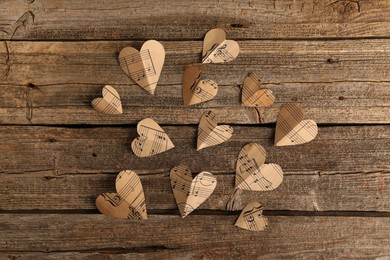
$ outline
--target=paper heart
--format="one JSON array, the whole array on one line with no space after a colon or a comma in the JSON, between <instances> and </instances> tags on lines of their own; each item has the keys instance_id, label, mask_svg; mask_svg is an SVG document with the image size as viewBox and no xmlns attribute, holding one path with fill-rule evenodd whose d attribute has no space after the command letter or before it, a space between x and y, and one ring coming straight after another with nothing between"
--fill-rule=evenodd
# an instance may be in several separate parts
<instances>
[{"instance_id":1,"label":"paper heart","mask_svg":"<svg viewBox=\"0 0 390 260\"><path fill-rule=\"evenodd\" d=\"M96 205L98 209L102 214L110 216L119 218L140 219L147 219L147 215L145 202L145 198L141 182L139 177L134 171L126 170L119 173L116 179L116 187L117 193L104 193L98 196L96 200Z\"/></svg>"},{"instance_id":2,"label":"paper heart","mask_svg":"<svg viewBox=\"0 0 390 260\"><path fill-rule=\"evenodd\" d=\"M266 107L272 105L274 102L275 98L271 90L261 88L261 79L257 74L252 72L248 74L248 75L244 80L243 84L242 97L242 102L244 106L251 107Z\"/></svg>"},{"instance_id":3,"label":"paper heart","mask_svg":"<svg viewBox=\"0 0 390 260\"><path fill-rule=\"evenodd\" d=\"M220 144L226 141L232 137L233 132L233 128L228 125L221 125L217 126L217 124L214 119L216 115L211 111L206 111L200 119L200 122L198 128L197 149L198 151L204 148Z\"/></svg>"},{"instance_id":4,"label":"paper heart","mask_svg":"<svg viewBox=\"0 0 390 260\"><path fill-rule=\"evenodd\" d=\"M237 42L233 40L226 40L226 35L224 31L220 29L212 29L206 33L204 40L203 47L202 59L202 63L217 63L228 62L234 60L238 56L239 52L239 46Z\"/></svg>"},{"instance_id":5,"label":"paper heart","mask_svg":"<svg viewBox=\"0 0 390 260\"><path fill-rule=\"evenodd\" d=\"M282 106L278 116L276 125L275 144L277 146L281 146L296 145L305 143L309 142L315 138L318 132L318 128L316 123L312 120L303 120L303 109L294 103L290 103Z\"/></svg>"},{"instance_id":6,"label":"paper heart","mask_svg":"<svg viewBox=\"0 0 390 260\"><path fill-rule=\"evenodd\" d=\"M133 151L136 156L141 157L147 157L164 152L174 147L174 145L168 136L160 126L153 120L149 118L147 118L140 121L137 126L137 132L140 136L134 139L131 145Z\"/></svg>"},{"instance_id":7,"label":"paper heart","mask_svg":"<svg viewBox=\"0 0 390 260\"><path fill-rule=\"evenodd\" d=\"M91 103L95 110L102 113L107 114L122 114L122 105L119 94L112 86L108 85L107 85L103 87L102 92L102 98L95 98Z\"/></svg>"},{"instance_id":8,"label":"paper heart","mask_svg":"<svg viewBox=\"0 0 390 260\"><path fill-rule=\"evenodd\" d=\"M129 47L122 49L119 55L119 59L120 65L123 71L140 86L147 91L152 94L154 94L163 66L165 57L165 51L163 45L157 41L153 40L149 40L144 43L140 51L136 50L135 48Z\"/></svg>"},{"instance_id":9,"label":"paper heart","mask_svg":"<svg viewBox=\"0 0 390 260\"><path fill-rule=\"evenodd\" d=\"M252 231L260 231L264 230L267 226L268 225L267 220L267 218L263 217L262 214L263 208L260 203L256 202L253 202L245 206L237 220L235 224L237 227Z\"/></svg>"},{"instance_id":10,"label":"paper heart","mask_svg":"<svg viewBox=\"0 0 390 260\"><path fill-rule=\"evenodd\" d=\"M242 148L239 154L236 167L236 188L240 189L256 191L267 191L272 190L276 188L282 183L283 179L283 172L280 166L276 164L264 164L266 155L265 149L260 145L256 143L249 143Z\"/></svg>"},{"instance_id":11,"label":"paper heart","mask_svg":"<svg viewBox=\"0 0 390 260\"><path fill-rule=\"evenodd\" d=\"M191 105L207 101L213 99L216 95L218 91L218 84L213 81L209 79L201 79L201 65L189 65L185 70L183 74L183 97L185 105Z\"/></svg>"},{"instance_id":12,"label":"paper heart","mask_svg":"<svg viewBox=\"0 0 390 260\"><path fill-rule=\"evenodd\" d=\"M203 171L204 172L199 173L196 177L192 179L192 175L190 171L185 165L180 165L173 168L170 172L170 176L173 193L179 209L180 213L183 218L185 217L202 204L213 192L217 184L217 180L211 173Z\"/></svg>"}]
</instances>

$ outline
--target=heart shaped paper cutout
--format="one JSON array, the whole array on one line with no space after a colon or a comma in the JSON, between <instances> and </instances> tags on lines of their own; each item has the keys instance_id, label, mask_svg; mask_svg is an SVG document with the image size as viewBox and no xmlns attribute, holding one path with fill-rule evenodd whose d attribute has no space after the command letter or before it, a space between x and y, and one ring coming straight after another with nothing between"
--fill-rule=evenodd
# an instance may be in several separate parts
<instances>
[{"instance_id":1,"label":"heart shaped paper cutout","mask_svg":"<svg viewBox=\"0 0 390 260\"><path fill-rule=\"evenodd\" d=\"M191 105L204 102L213 99L216 95L218 91L218 84L210 79L201 79L201 65L197 64L198 65L193 65L187 66L183 74L183 84L182 82L183 90L183 99L185 105Z\"/></svg>"},{"instance_id":2,"label":"heart shaped paper cutout","mask_svg":"<svg viewBox=\"0 0 390 260\"><path fill-rule=\"evenodd\" d=\"M108 114L122 114L122 105L119 94L112 86L108 85L107 85L103 87L102 92L102 98L95 98L91 103L95 110L101 113Z\"/></svg>"},{"instance_id":3,"label":"heart shaped paper cutout","mask_svg":"<svg viewBox=\"0 0 390 260\"><path fill-rule=\"evenodd\" d=\"M242 148L239 154L236 167L236 189L241 189L255 191L267 191L272 190L276 188L282 183L283 179L283 172L280 166L276 164L264 164L266 156L265 149L260 145L256 143L249 143Z\"/></svg>"},{"instance_id":4,"label":"heart shaped paper cutout","mask_svg":"<svg viewBox=\"0 0 390 260\"><path fill-rule=\"evenodd\" d=\"M235 226L239 227L240 228L252 231L262 231L266 228L268 224L267 222L267 218L263 217L262 214L263 208L260 203L256 202L253 202L245 206L237 220L235 224Z\"/></svg>"},{"instance_id":5,"label":"heart shaped paper cutout","mask_svg":"<svg viewBox=\"0 0 390 260\"><path fill-rule=\"evenodd\" d=\"M278 116L276 125L275 144L277 146L281 146L296 145L306 143L312 141L316 136L318 132L318 128L316 123L312 120L303 120L303 109L295 103L290 103L282 106Z\"/></svg>"},{"instance_id":6,"label":"heart shaped paper cutout","mask_svg":"<svg viewBox=\"0 0 390 260\"><path fill-rule=\"evenodd\" d=\"M244 80L243 84L242 97L242 102L244 106L251 107L267 107L273 104L276 97L273 95L271 90L261 88L261 79L257 74L252 72L248 74L248 75Z\"/></svg>"},{"instance_id":7,"label":"heart shaped paper cutout","mask_svg":"<svg viewBox=\"0 0 390 260\"><path fill-rule=\"evenodd\" d=\"M183 218L185 217L202 204L213 192L217 184L216 178L210 173L204 171L200 173L193 179L190 170L185 165L180 165L173 168L170 173L171 184L174 196L178 206L180 213Z\"/></svg>"},{"instance_id":8,"label":"heart shaped paper cutout","mask_svg":"<svg viewBox=\"0 0 390 260\"><path fill-rule=\"evenodd\" d=\"M147 219L147 214L146 209L145 198L141 182L139 177L134 171L126 170L119 173L116 179L116 187L117 193L104 193L98 196L96 200L96 205L98 209L102 214L110 216L119 218L140 219Z\"/></svg>"},{"instance_id":9,"label":"heart shaped paper cutout","mask_svg":"<svg viewBox=\"0 0 390 260\"><path fill-rule=\"evenodd\" d=\"M233 40L226 40L226 35L224 31L220 29L212 29L206 33L204 40L203 47L202 59L202 63L219 63L228 62L234 60L238 56L239 52L239 46L237 42Z\"/></svg>"},{"instance_id":10,"label":"heart shaped paper cutout","mask_svg":"<svg viewBox=\"0 0 390 260\"><path fill-rule=\"evenodd\" d=\"M217 124L214 119L216 115L211 111L206 111L200 119L200 122L198 128L197 149L198 151L204 148L220 144L226 141L232 137L233 133L233 128L228 125L221 125L217 126Z\"/></svg>"},{"instance_id":11,"label":"heart shaped paper cutout","mask_svg":"<svg viewBox=\"0 0 390 260\"><path fill-rule=\"evenodd\" d=\"M165 58L165 51L163 45L157 41L153 40L149 40L144 43L140 51L136 50L135 48L129 47L122 49L119 55L119 59L120 65L123 71L140 86L151 94L154 94L163 66Z\"/></svg>"},{"instance_id":12,"label":"heart shaped paper cutout","mask_svg":"<svg viewBox=\"0 0 390 260\"><path fill-rule=\"evenodd\" d=\"M147 118L140 121L137 126L137 132L140 136L134 139L131 145L131 147L135 155L139 157L147 157L161 153L173 148L174 145L168 136L160 126L152 119Z\"/></svg>"}]
</instances>

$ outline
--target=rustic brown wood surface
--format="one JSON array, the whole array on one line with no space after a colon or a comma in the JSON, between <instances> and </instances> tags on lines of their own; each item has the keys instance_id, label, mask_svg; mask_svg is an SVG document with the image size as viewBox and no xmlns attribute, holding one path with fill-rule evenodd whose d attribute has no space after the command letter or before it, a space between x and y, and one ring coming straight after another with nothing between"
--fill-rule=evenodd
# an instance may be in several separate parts
<instances>
[{"instance_id":1,"label":"rustic brown wood surface","mask_svg":"<svg viewBox=\"0 0 390 260\"><path fill-rule=\"evenodd\" d=\"M339 258L390 259L390 15L390 1L348 0L149 1L3 0L0 7L0 259L215 259L227 258L244 259L330 259ZM183 65L201 62L202 40L207 31L216 27L224 29L228 38L238 40L241 52L237 59L229 64L205 65L203 74L221 85L216 98L209 102L189 107L183 105L181 86ZM101 192L115 192L115 175L124 168L139 172L144 187L149 220L135 221L115 219L100 215L93 201ZM284 182L277 190L266 192L234 191L236 158L242 146L253 141L261 143L267 151L267 162L278 163L284 170ZM119 67L118 56L120 49L129 46L138 48L148 39L160 40L166 49L166 61L154 96L148 94L127 77ZM170 187L169 170L179 163L186 163L194 173L204 170L214 173L219 184L208 200L185 219L181 219ZM296 101L305 109L305 118L315 120L319 125L319 134L313 142L299 146L273 147L276 118L281 105ZM131 152L130 143L136 136L135 123L146 117L153 117L171 138L176 147L168 152L148 158L138 158ZM231 123L235 130L232 139L220 146L196 151L197 124L203 112L210 109L216 114L218 123ZM273 91L276 97L275 105L265 109L246 108L241 105L241 83L250 70L260 74L265 86ZM234 223L242 208L251 201L261 201L270 225L265 232L255 233L235 228ZM115 116L98 114L89 103L100 94L105 83L115 86L122 98L124 114Z\"/></svg>"}]
</instances>

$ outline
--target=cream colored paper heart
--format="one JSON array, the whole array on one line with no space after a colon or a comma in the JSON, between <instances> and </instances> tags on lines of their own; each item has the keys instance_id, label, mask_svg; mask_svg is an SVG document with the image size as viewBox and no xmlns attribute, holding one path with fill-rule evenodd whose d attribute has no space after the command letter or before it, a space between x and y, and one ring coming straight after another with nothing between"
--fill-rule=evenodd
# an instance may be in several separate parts
<instances>
[{"instance_id":1,"label":"cream colored paper heart","mask_svg":"<svg viewBox=\"0 0 390 260\"><path fill-rule=\"evenodd\" d=\"M242 102L244 106L251 107L267 107L273 104L275 99L274 95L273 95L271 90L261 88L261 79L257 74L253 72L248 74L248 75L244 80L243 84L242 97Z\"/></svg>"},{"instance_id":2,"label":"cream colored paper heart","mask_svg":"<svg viewBox=\"0 0 390 260\"><path fill-rule=\"evenodd\" d=\"M131 145L133 151L136 156L141 157L147 157L161 153L173 148L174 148L174 145L168 136L164 131L153 119L147 118L139 122L137 126L137 132L140 136L134 139Z\"/></svg>"},{"instance_id":3,"label":"cream colored paper heart","mask_svg":"<svg viewBox=\"0 0 390 260\"><path fill-rule=\"evenodd\" d=\"M203 47L202 59L202 63L219 63L228 62L234 60L238 56L239 52L239 46L237 42L233 40L226 40L226 35L224 31L220 29L212 29L206 33L204 40Z\"/></svg>"},{"instance_id":4,"label":"cream colored paper heart","mask_svg":"<svg viewBox=\"0 0 390 260\"><path fill-rule=\"evenodd\" d=\"M180 165L173 168L170 172L170 176L173 193L179 209L180 213L183 218L185 217L202 204L213 192L217 184L216 178L210 173L205 171L200 173L193 179L190 171L185 165Z\"/></svg>"},{"instance_id":5,"label":"cream colored paper heart","mask_svg":"<svg viewBox=\"0 0 390 260\"><path fill-rule=\"evenodd\" d=\"M119 218L140 219L147 219L147 213L146 209L145 198L142 186L139 176L135 172L128 170L126 170L119 173L116 179L116 187L117 193L104 193L98 196L96 200L96 205L98 209L102 214L110 216Z\"/></svg>"},{"instance_id":6,"label":"cream colored paper heart","mask_svg":"<svg viewBox=\"0 0 390 260\"><path fill-rule=\"evenodd\" d=\"M182 85L183 89L183 99L185 105L191 105L204 102L213 99L216 95L218 91L218 84L212 80L208 79L201 78L201 67L200 63L195 65L190 65L185 68L183 75Z\"/></svg>"},{"instance_id":7,"label":"cream colored paper heart","mask_svg":"<svg viewBox=\"0 0 390 260\"><path fill-rule=\"evenodd\" d=\"M245 206L237 220L235 224L235 226L239 227L240 228L252 231L263 231L267 226L268 225L267 218L263 217L262 214L263 208L260 203L256 202L253 202Z\"/></svg>"},{"instance_id":8,"label":"cream colored paper heart","mask_svg":"<svg viewBox=\"0 0 390 260\"><path fill-rule=\"evenodd\" d=\"M257 143L249 143L242 148L239 154L236 167L236 189L241 189L255 191L267 191L272 190L276 188L282 183L283 179L283 172L280 166L276 164L264 164L266 156L265 150L262 146Z\"/></svg>"},{"instance_id":9,"label":"cream colored paper heart","mask_svg":"<svg viewBox=\"0 0 390 260\"><path fill-rule=\"evenodd\" d=\"M211 111L207 111L200 117L200 122L198 128L197 149L198 151L204 148L220 144L226 141L232 137L233 133L233 128L228 125L221 125L217 126L217 124L214 119L216 115Z\"/></svg>"},{"instance_id":10,"label":"cream colored paper heart","mask_svg":"<svg viewBox=\"0 0 390 260\"><path fill-rule=\"evenodd\" d=\"M106 85L102 90L102 98L98 98L94 99L91 103L94 109L99 112L101 113L108 114L122 114L122 105L119 94L112 86L108 85Z\"/></svg>"},{"instance_id":11,"label":"cream colored paper heart","mask_svg":"<svg viewBox=\"0 0 390 260\"><path fill-rule=\"evenodd\" d=\"M294 103L290 103L282 106L278 116L276 125L275 144L277 146L281 146L296 145L306 143L312 141L316 136L318 132L318 128L316 123L312 120L303 120L303 109Z\"/></svg>"},{"instance_id":12,"label":"cream colored paper heart","mask_svg":"<svg viewBox=\"0 0 390 260\"><path fill-rule=\"evenodd\" d=\"M154 94L158 81L160 77L164 62L165 58L165 51L163 45L157 41L153 40L149 40L144 43L140 51L136 50L135 48L129 47L122 49L119 55L119 59L120 65L123 71L140 86L151 94Z\"/></svg>"}]
</instances>

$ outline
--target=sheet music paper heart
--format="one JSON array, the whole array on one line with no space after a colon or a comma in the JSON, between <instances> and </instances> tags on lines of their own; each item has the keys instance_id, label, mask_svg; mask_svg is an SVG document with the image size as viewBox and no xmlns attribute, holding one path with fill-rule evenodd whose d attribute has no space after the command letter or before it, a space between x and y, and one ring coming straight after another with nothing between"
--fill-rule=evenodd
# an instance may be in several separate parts
<instances>
[{"instance_id":1,"label":"sheet music paper heart","mask_svg":"<svg viewBox=\"0 0 390 260\"><path fill-rule=\"evenodd\" d=\"M107 85L103 87L102 92L102 98L95 98L91 103L94 109L99 112L101 113L108 114L122 114L122 105L119 94L112 86L108 85Z\"/></svg>"},{"instance_id":2,"label":"sheet music paper heart","mask_svg":"<svg viewBox=\"0 0 390 260\"><path fill-rule=\"evenodd\" d=\"M207 111L200 117L200 122L198 128L197 149L198 151L204 148L220 144L226 141L232 137L233 133L233 128L228 125L221 125L217 126L215 119L214 121L215 115L212 111Z\"/></svg>"},{"instance_id":3,"label":"sheet music paper heart","mask_svg":"<svg viewBox=\"0 0 390 260\"><path fill-rule=\"evenodd\" d=\"M171 184L174 196L178 206L180 213L183 218L185 217L201 205L213 192L217 184L216 178L210 173L204 171L200 173L193 179L190 171L185 165L180 165L173 168L170 173Z\"/></svg>"},{"instance_id":4,"label":"sheet music paper heart","mask_svg":"<svg viewBox=\"0 0 390 260\"><path fill-rule=\"evenodd\" d=\"M255 73L253 72L248 74L248 75L244 80L243 84L242 97L242 102L244 106L251 107L268 107L274 103L275 97L272 92L272 90L261 88L261 78Z\"/></svg>"},{"instance_id":5,"label":"sheet music paper heart","mask_svg":"<svg viewBox=\"0 0 390 260\"><path fill-rule=\"evenodd\" d=\"M240 228L252 231L263 231L267 226L268 225L267 218L263 217L262 214L263 208L260 203L256 202L253 202L245 206L237 220L235 224L235 226L239 227Z\"/></svg>"},{"instance_id":6,"label":"sheet music paper heart","mask_svg":"<svg viewBox=\"0 0 390 260\"><path fill-rule=\"evenodd\" d=\"M117 176L116 181L116 187L117 193L104 193L98 196L96 200L96 205L98 209L102 214L110 216L119 218L140 219L147 219L147 213L146 209L145 198L142 186L139 176L134 172L130 170L121 171Z\"/></svg>"},{"instance_id":7,"label":"sheet music paper heart","mask_svg":"<svg viewBox=\"0 0 390 260\"><path fill-rule=\"evenodd\" d=\"M226 33L221 29L212 29L206 33L204 40L203 47L202 59L202 63L219 63L228 62L234 60L238 56L239 52L239 46L237 42L233 40L226 40Z\"/></svg>"},{"instance_id":8,"label":"sheet music paper heart","mask_svg":"<svg viewBox=\"0 0 390 260\"><path fill-rule=\"evenodd\" d=\"M208 79L201 78L201 67L200 63L195 65L191 65L186 67L183 75L182 87L183 85L183 99L185 105L191 105L207 101L213 99L216 95L218 91L218 84L212 80Z\"/></svg>"},{"instance_id":9,"label":"sheet music paper heart","mask_svg":"<svg viewBox=\"0 0 390 260\"><path fill-rule=\"evenodd\" d=\"M275 144L277 146L281 146L296 145L306 143L312 141L316 136L318 132L318 128L316 123L312 120L304 120L303 109L295 103L290 103L282 106L278 116L276 125Z\"/></svg>"},{"instance_id":10,"label":"sheet music paper heart","mask_svg":"<svg viewBox=\"0 0 390 260\"><path fill-rule=\"evenodd\" d=\"M140 136L134 139L131 145L133 151L136 156L141 157L147 157L161 153L173 148L174 148L174 145L168 136L160 126L152 119L147 118L140 121L137 126L137 132Z\"/></svg>"},{"instance_id":11,"label":"sheet music paper heart","mask_svg":"<svg viewBox=\"0 0 390 260\"><path fill-rule=\"evenodd\" d=\"M165 58L165 51L163 45L157 41L153 40L149 40L144 43L140 51L136 50L135 48L129 47L122 49L119 55L119 59L120 65L123 71L140 86L151 94L154 94L163 66Z\"/></svg>"},{"instance_id":12,"label":"sheet music paper heart","mask_svg":"<svg viewBox=\"0 0 390 260\"><path fill-rule=\"evenodd\" d=\"M276 164L264 164L266 156L266 152L264 148L257 143L249 143L242 148L239 154L236 167L236 189L241 189L255 191L267 191L272 190L276 188L282 183L283 179L283 172L280 166Z\"/></svg>"}]
</instances>

